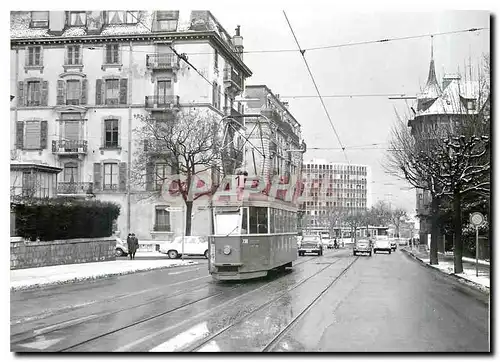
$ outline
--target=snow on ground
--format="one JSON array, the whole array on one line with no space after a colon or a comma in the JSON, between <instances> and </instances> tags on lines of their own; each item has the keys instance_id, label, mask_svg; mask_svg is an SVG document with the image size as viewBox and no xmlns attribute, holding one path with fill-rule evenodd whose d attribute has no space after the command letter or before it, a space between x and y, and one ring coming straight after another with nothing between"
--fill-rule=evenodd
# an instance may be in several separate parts
<instances>
[{"instance_id":1,"label":"snow on ground","mask_svg":"<svg viewBox=\"0 0 500 362\"><path fill-rule=\"evenodd\" d=\"M141 260L137 254L136 259L132 260L123 258L113 261L74 264L51 266L35 268L10 270L11 290L25 289L53 284L61 284L79 281L97 279L117 275L122 275L142 271L175 267L179 266L199 264L197 261L175 259ZM156 256L160 253L153 253L141 253L141 256Z\"/></svg>"},{"instance_id":2,"label":"snow on ground","mask_svg":"<svg viewBox=\"0 0 500 362\"><path fill-rule=\"evenodd\" d=\"M423 257L419 256L417 252L412 253L419 259L426 264L447 274L452 274L458 277L479 285L484 288L490 288L490 278L489 273L487 273L483 270L479 270L478 276L476 277L475 263L475 259L463 258L463 273L454 274L454 265L453 260L443 260L439 259L439 265L430 265L430 259L427 257ZM480 260L480 264L489 266L489 262L484 262L482 264Z\"/></svg>"}]
</instances>

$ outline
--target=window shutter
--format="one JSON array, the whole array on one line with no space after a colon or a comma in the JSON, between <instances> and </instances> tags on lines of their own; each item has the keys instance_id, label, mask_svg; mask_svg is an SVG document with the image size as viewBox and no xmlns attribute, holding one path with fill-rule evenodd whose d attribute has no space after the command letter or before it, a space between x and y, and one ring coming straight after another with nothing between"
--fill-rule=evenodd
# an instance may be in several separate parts
<instances>
[{"instance_id":1,"label":"window shutter","mask_svg":"<svg viewBox=\"0 0 500 362\"><path fill-rule=\"evenodd\" d=\"M39 51L40 51L39 60L39 65L42 66L43 64L43 47L40 46Z\"/></svg>"},{"instance_id":2,"label":"window shutter","mask_svg":"<svg viewBox=\"0 0 500 362\"><path fill-rule=\"evenodd\" d=\"M31 48L27 47L25 49L25 66L29 66L30 64L29 59L29 55L30 51L28 50Z\"/></svg>"},{"instance_id":3,"label":"window shutter","mask_svg":"<svg viewBox=\"0 0 500 362\"><path fill-rule=\"evenodd\" d=\"M144 151L147 152L149 147L148 140L144 140Z\"/></svg>"},{"instance_id":4,"label":"window shutter","mask_svg":"<svg viewBox=\"0 0 500 362\"><path fill-rule=\"evenodd\" d=\"M24 136L24 122L22 121L17 121L16 124L16 148L21 149L23 149L24 145L23 146Z\"/></svg>"},{"instance_id":5,"label":"window shutter","mask_svg":"<svg viewBox=\"0 0 500 362\"><path fill-rule=\"evenodd\" d=\"M45 121L41 121L40 136L40 148L42 149L46 149L47 147L48 129L48 122L44 120Z\"/></svg>"},{"instance_id":6,"label":"window shutter","mask_svg":"<svg viewBox=\"0 0 500 362\"><path fill-rule=\"evenodd\" d=\"M94 180L93 187L94 185L94 190L101 190L102 188L102 183L101 168L101 164L99 163L94 163Z\"/></svg>"},{"instance_id":7,"label":"window shutter","mask_svg":"<svg viewBox=\"0 0 500 362\"><path fill-rule=\"evenodd\" d=\"M19 81L18 84L18 99L17 103L18 107L21 106L25 106L24 86L24 81Z\"/></svg>"},{"instance_id":8,"label":"window shutter","mask_svg":"<svg viewBox=\"0 0 500 362\"><path fill-rule=\"evenodd\" d=\"M65 87L65 81L63 80L58 80L57 87L57 105L64 105L66 100Z\"/></svg>"},{"instance_id":9,"label":"window shutter","mask_svg":"<svg viewBox=\"0 0 500 362\"><path fill-rule=\"evenodd\" d=\"M41 100L41 105L43 106L47 106L48 104L48 81L42 81L42 85Z\"/></svg>"},{"instance_id":10,"label":"window shutter","mask_svg":"<svg viewBox=\"0 0 500 362\"><path fill-rule=\"evenodd\" d=\"M87 79L83 79L81 82L81 99L80 103L83 105L87 105L88 93Z\"/></svg>"},{"instance_id":11,"label":"window shutter","mask_svg":"<svg viewBox=\"0 0 500 362\"><path fill-rule=\"evenodd\" d=\"M96 105L101 105L103 100L102 93L103 83L102 79L97 79L96 82Z\"/></svg>"},{"instance_id":12,"label":"window shutter","mask_svg":"<svg viewBox=\"0 0 500 362\"><path fill-rule=\"evenodd\" d=\"M151 161L148 161L147 165L146 163L146 190L148 191L152 191L153 189L153 183L154 169L154 165Z\"/></svg>"},{"instance_id":13,"label":"window shutter","mask_svg":"<svg viewBox=\"0 0 500 362\"><path fill-rule=\"evenodd\" d=\"M119 191L126 191L127 179L127 163L125 162L121 162L119 165Z\"/></svg>"},{"instance_id":14,"label":"window shutter","mask_svg":"<svg viewBox=\"0 0 500 362\"><path fill-rule=\"evenodd\" d=\"M119 101L120 104L127 104L127 91L128 79L126 78L122 79L120 79L120 83L119 96L120 100Z\"/></svg>"}]
</instances>

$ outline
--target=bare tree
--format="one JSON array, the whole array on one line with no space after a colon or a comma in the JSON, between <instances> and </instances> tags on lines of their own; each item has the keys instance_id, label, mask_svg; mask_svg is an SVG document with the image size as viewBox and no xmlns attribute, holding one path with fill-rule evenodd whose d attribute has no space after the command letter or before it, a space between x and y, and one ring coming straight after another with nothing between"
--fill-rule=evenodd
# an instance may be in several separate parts
<instances>
[{"instance_id":1,"label":"bare tree","mask_svg":"<svg viewBox=\"0 0 500 362\"><path fill-rule=\"evenodd\" d=\"M217 189L223 163L224 146L223 141L223 126L219 119L211 112L190 108L161 119L142 115L135 116L140 122L139 126L134 130L137 145L132 169L133 180L136 185L146 186L146 191L153 195L159 196L162 192L171 196L181 196L186 206L185 235L191 235L191 218L193 206L193 202L203 196L211 196ZM207 180L206 174L211 172L211 180ZM204 191L197 192L202 187Z\"/></svg>"},{"instance_id":2,"label":"bare tree","mask_svg":"<svg viewBox=\"0 0 500 362\"><path fill-rule=\"evenodd\" d=\"M401 208L397 208L391 212L391 221L394 226L395 226L396 236L398 239L400 236L400 227L402 222L407 218L407 211Z\"/></svg>"}]
</instances>

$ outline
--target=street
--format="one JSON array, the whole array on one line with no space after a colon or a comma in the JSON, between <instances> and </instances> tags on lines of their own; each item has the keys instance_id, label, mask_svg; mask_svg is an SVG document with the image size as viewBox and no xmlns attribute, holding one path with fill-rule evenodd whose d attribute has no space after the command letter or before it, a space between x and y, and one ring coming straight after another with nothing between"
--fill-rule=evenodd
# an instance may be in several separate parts
<instances>
[{"instance_id":1,"label":"street","mask_svg":"<svg viewBox=\"0 0 500 362\"><path fill-rule=\"evenodd\" d=\"M468 291L461 285L423 267L400 252L354 257L351 249L327 250L322 257L312 256L299 257L292 270L283 274L275 273L263 279L244 282L214 282L208 274L206 262L201 259L198 265L135 274L38 290L11 293L11 351L69 351L73 352L146 351L416 351L489 351L489 342L487 297Z\"/></svg>"}]
</instances>

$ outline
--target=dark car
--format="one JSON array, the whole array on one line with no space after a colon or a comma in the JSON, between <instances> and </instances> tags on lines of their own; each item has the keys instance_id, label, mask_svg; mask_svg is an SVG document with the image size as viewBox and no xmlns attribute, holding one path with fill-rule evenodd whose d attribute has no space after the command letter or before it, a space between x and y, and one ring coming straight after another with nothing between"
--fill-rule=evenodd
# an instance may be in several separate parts
<instances>
[{"instance_id":1,"label":"dark car","mask_svg":"<svg viewBox=\"0 0 500 362\"><path fill-rule=\"evenodd\" d=\"M312 235L308 235L304 236L300 244L298 251L299 256L303 256L306 253L315 253L319 256L323 255L323 244L322 244L320 236Z\"/></svg>"},{"instance_id":2,"label":"dark car","mask_svg":"<svg viewBox=\"0 0 500 362\"><path fill-rule=\"evenodd\" d=\"M392 251L396 251L397 247L397 242L394 240L393 240L390 242Z\"/></svg>"},{"instance_id":3,"label":"dark car","mask_svg":"<svg viewBox=\"0 0 500 362\"><path fill-rule=\"evenodd\" d=\"M360 239L355 242L353 249L353 255L355 256L360 253L366 253L370 256L372 256L372 246L370 241L366 239Z\"/></svg>"}]
</instances>

